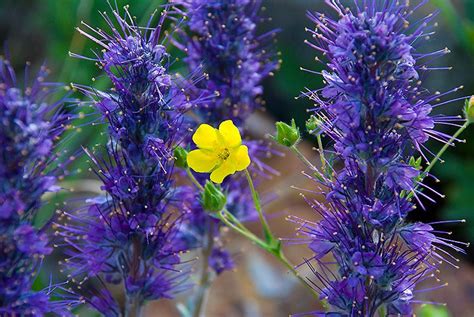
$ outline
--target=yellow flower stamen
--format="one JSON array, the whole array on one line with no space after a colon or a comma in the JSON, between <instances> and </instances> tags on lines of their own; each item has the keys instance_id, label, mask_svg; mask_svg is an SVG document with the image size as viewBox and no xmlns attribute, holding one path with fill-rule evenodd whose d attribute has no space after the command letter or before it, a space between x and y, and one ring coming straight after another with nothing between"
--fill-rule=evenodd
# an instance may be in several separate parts
<instances>
[{"instance_id":1,"label":"yellow flower stamen","mask_svg":"<svg viewBox=\"0 0 474 317\"><path fill-rule=\"evenodd\" d=\"M219 155L218 155L220 159L224 161L225 160L230 157L230 151L226 148L224 148Z\"/></svg>"}]
</instances>

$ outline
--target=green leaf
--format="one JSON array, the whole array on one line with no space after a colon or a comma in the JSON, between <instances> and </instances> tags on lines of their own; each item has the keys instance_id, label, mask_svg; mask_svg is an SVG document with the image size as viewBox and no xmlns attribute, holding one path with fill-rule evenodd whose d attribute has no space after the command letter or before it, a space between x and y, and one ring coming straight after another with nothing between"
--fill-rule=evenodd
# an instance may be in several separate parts
<instances>
[{"instance_id":1,"label":"green leaf","mask_svg":"<svg viewBox=\"0 0 474 317\"><path fill-rule=\"evenodd\" d=\"M419 308L416 314L416 316L421 317L450 317L451 315L448 311L446 307L443 306L425 305Z\"/></svg>"}]
</instances>

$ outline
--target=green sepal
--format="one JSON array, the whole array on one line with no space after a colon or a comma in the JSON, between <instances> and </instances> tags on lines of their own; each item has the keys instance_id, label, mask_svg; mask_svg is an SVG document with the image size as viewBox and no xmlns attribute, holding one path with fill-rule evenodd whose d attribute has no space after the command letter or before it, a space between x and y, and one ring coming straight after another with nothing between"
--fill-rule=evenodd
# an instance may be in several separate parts
<instances>
[{"instance_id":1,"label":"green sepal","mask_svg":"<svg viewBox=\"0 0 474 317\"><path fill-rule=\"evenodd\" d=\"M206 211L213 212L218 212L222 210L225 206L227 201L227 197L223 192L220 186L213 183L214 182L207 181L204 187L204 190L201 197L201 202L203 207Z\"/></svg>"},{"instance_id":2,"label":"green sepal","mask_svg":"<svg viewBox=\"0 0 474 317\"><path fill-rule=\"evenodd\" d=\"M173 153L175 161L175 166L179 167L180 168L184 168L184 169L188 167L187 160L187 151L183 148L179 146L174 149L174 153Z\"/></svg>"}]
</instances>

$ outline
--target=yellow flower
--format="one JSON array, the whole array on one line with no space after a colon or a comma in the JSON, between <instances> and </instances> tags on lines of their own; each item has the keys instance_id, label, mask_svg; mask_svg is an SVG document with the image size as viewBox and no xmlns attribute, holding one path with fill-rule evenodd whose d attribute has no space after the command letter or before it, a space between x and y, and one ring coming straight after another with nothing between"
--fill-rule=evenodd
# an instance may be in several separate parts
<instances>
[{"instance_id":1,"label":"yellow flower","mask_svg":"<svg viewBox=\"0 0 474 317\"><path fill-rule=\"evenodd\" d=\"M198 149L189 152L187 158L187 162L190 168L199 173L211 173L210 178L214 183L222 183L225 177L233 174L237 171L245 170L250 165L250 159L248 153L248 147L242 144L241 136L238 129L231 120L223 121L219 126L218 130L207 124L201 124L192 137L193 142L197 145Z\"/></svg>"}]
</instances>

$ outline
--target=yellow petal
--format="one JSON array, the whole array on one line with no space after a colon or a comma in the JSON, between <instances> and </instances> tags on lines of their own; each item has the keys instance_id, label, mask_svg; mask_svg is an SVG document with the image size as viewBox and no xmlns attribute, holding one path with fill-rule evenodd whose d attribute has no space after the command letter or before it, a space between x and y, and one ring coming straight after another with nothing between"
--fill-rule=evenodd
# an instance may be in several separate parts
<instances>
[{"instance_id":1,"label":"yellow petal","mask_svg":"<svg viewBox=\"0 0 474 317\"><path fill-rule=\"evenodd\" d=\"M241 171L245 169L249 166L251 161L248 152L248 147L245 145L240 145L236 150L232 152L229 158L233 163L237 171Z\"/></svg>"},{"instance_id":2,"label":"yellow petal","mask_svg":"<svg viewBox=\"0 0 474 317\"><path fill-rule=\"evenodd\" d=\"M210 149L214 148L217 144L217 130L211 126L207 124L201 124L198 128L194 134L192 138L193 141L199 148Z\"/></svg>"},{"instance_id":3,"label":"yellow petal","mask_svg":"<svg viewBox=\"0 0 474 317\"><path fill-rule=\"evenodd\" d=\"M226 160L218 167L211 173L210 178L214 183L218 183L219 184L223 182L224 178L235 173L236 171L235 167L234 166L230 160Z\"/></svg>"},{"instance_id":4,"label":"yellow petal","mask_svg":"<svg viewBox=\"0 0 474 317\"><path fill-rule=\"evenodd\" d=\"M222 136L224 139L226 146L227 146L231 148L239 146L242 142L240 132L238 129L231 120L226 120L219 125L219 131Z\"/></svg>"},{"instance_id":5,"label":"yellow petal","mask_svg":"<svg viewBox=\"0 0 474 317\"><path fill-rule=\"evenodd\" d=\"M218 162L218 157L207 152L199 149L188 152L187 158L187 163L191 169L197 172L204 173L209 172L215 167Z\"/></svg>"}]
</instances>

